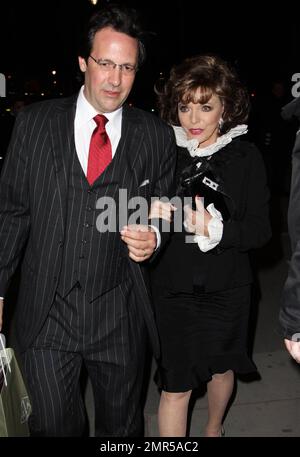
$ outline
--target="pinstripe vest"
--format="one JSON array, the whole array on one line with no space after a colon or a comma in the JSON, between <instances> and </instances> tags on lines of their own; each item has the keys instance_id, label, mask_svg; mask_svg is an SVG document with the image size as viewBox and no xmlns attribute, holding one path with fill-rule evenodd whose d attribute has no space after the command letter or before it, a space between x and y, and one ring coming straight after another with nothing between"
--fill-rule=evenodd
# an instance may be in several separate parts
<instances>
[{"instance_id":1,"label":"pinstripe vest","mask_svg":"<svg viewBox=\"0 0 300 457\"><path fill-rule=\"evenodd\" d=\"M112 198L118 209L119 181L119 173L121 169L120 156L117 151L111 163L98 179L90 187L85 176L74 147L69 170L69 181L67 199L67 216L65 233L63 261L57 290L64 298L75 285L80 285L89 302L114 287L125 279L128 268L128 255L121 240L118 228L118 217L113 227L117 230L100 232L95 225L102 211L95 207L99 199Z\"/></svg>"}]
</instances>

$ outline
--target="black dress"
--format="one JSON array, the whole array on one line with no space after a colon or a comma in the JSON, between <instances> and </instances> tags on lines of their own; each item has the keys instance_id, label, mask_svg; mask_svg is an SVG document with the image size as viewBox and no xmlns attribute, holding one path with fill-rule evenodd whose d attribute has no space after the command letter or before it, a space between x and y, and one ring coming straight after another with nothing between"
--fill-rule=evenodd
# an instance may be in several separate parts
<instances>
[{"instance_id":1,"label":"black dress","mask_svg":"<svg viewBox=\"0 0 300 457\"><path fill-rule=\"evenodd\" d=\"M161 355L156 376L157 383L163 390L171 392L180 392L198 387L200 383L209 381L214 373L222 373L230 369L238 373L248 373L257 370L247 353L247 339L252 277L247 252L250 248L262 245L271 236L268 218L268 192L262 160L256 148L247 142L235 140L212 156L210 162L218 182L222 183L228 195L228 206L231 215L230 219L224 223L222 240L217 247L205 253L201 252L197 244L184 242L186 233L174 233L152 270L152 289L156 318L161 344ZM182 173L193 160L186 149L178 147L177 188L179 188Z\"/></svg>"}]
</instances>

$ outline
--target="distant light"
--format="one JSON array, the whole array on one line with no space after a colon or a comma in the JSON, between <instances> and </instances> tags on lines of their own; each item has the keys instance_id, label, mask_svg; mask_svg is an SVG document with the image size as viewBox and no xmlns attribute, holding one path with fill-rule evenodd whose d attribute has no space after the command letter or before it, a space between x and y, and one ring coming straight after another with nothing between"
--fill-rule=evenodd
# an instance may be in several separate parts
<instances>
[{"instance_id":1,"label":"distant light","mask_svg":"<svg viewBox=\"0 0 300 457\"><path fill-rule=\"evenodd\" d=\"M97 5L98 1L99 0L90 0L90 3L94 4L92 5Z\"/></svg>"},{"instance_id":2,"label":"distant light","mask_svg":"<svg viewBox=\"0 0 300 457\"><path fill-rule=\"evenodd\" d=\"M7 78L10 79L13 77L10 75L8 75Z\"/></svg>"},{"instance_id":3,"label":"distant light","mask_svg":"<svg viewBox=\"0 0 300 457\"><path fill-rule=\"evenodd\" d=\"M59 93L60 96L63 96L63 93Z\"/></svg>"},{"instance_id":4,"label":"distant light","mask_svg":"<svg viewBox=\"0 0 300 457\"><path fill-rule=\"evenodd\" d=\"M41 96L44 96L46 94L42 93L41 92Z\"/></svg>"},{"instance_id":5,"label":"distant light","mask_svg":"<svg viewBox=\"0 0 300 457\"><path fill-rule=\"evenodd\" d=\"M54 79L53 84L56 85L57 83L56 79L55 81Z\"/></svg>"},{"instance_id":6,"label":"distant light","mask_svg":"<svg viewBox=\"0 0 300 457\"><path fill-rule=\"evenodd\" d=\"M255 93L253 93L255 92L251 93L251 97L255 97Z\"/></svg>"},{"instance_id":7,"label":"distant light","mask_svg":"<svg viewBox=\"0 0 300 457\"><path fill-rule=\"evenodd\" d=\"M152 107L151 112L155 112L155 108L154 110Z\"/></svg>"},{"instance_id":8,"label":"distant light","mask_svg":"<svg viewBox=\"0 0 300 457\"><path fill-rule=\"evenodd\" d=\"M160 76L163 76L163 74L164 73L160 72Z\"/></svg>"},{"instance_id":9,"label":"distant light","mask_svg":"<svg viewBox=\"0 0 300 457\"><path fill-rule=\"evenodd\" d=\"M29 96L28 95L27 91L26 93L24 93L25 96Z\"/></svg>"},{"instance_id":10,"label":"distant light","mask_svg":"<svg viewBox=\"0 0 300 457\"><path fill-rule=\"evenodd\" d=\"M51 74L55 76L57 74L56 70L54 70L50 73L53 73Z\"/></svg>"},{"instance_id":11,"label":"distant light","mask_svg":"<svg viewBox=\"0 0 300 457\"><path fill-rule=\"evenodd\" d=\"M11 112L11 110L12 109L8 108L7 107L6 112Z\"/></svg>"}]
</instances>

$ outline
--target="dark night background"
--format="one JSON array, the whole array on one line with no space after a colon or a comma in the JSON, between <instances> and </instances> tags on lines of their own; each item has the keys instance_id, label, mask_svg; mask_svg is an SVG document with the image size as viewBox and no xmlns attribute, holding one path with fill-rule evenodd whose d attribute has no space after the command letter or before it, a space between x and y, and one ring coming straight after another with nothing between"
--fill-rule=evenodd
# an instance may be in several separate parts
<instances>
[{"instance_id":1,"label":"dark night background","mask_svg":"<svg viewBox=\"0 0 300 457\"><path fill-rule=\"evenodd\" d=\"M148 41L148 56L147 63L138 75L134 92L132 97L139 106L149 108L152 101L153 85L158 78L161 71L167 72L172 64L178 62L185 56L209 51L217 53L234 63L251 91L265 91L273 79L283 79L287 85L292 86L291 75L300 71L300 55L299 51L300 31L296 2L282 2L275 7L272 3L235 2L219 5L214 2L202 2L198 0L173 0L125 1L123 3L136 7L140 12L145 28L155 33ZM8 90L10 94L21 92L42 93L49 96L71 93L78 89L76 48L79 34L85 19L96 8L87 0L77 0L72 2L67 0L37 1L18 1L2 2L0 9L0 72L8 76ZM55 79L51 73L54 68L58 72ZM98 5L107 1L99 0ZM57 81L54 88L53 80Z\"/></svg>"},{"instance_id":2,"label":"dark night background","mask_svg":"<svg viewBox=\"0 0 300 457\"><path fill-rule=\"evenodd\" d=\"M137 75L134 87L128 101L143 109L155 111L156 101L153 88L159 78L167 76L172 64L180 62L184 57L207 52L217 53L235 66L251 95L252 109L249 124L249 135L263 153L272 190L277 191L279 182L285 182L279 192L289 193L290 167L290 155L297 125L289 125L281 119L281 108L292 99L293 75L300 74L300 42L299 9L296 2L266 3L260 2L203 2L199 0L148 1L124 0L119 2L136 8L140 14L144 29L148 31L146 45L148 56L146 62ZM110 3L109 0L99 0L96 7L88 0L54 0L50 1L17 0L0 3L0 73L5 74L7 83L7 96L0 99L0 162L5 153L14 119L14 100L23 99L26 104L42 99L67 96L77 92L82 82L77 62L77 51L80 36L87 18L103 3Z\"/></svg>"},{"instance_id":3,"label":"dark night background","mask_svg":"<svg viewBox=\"0 0 300 457\"><path fill-rule=\"evenodd\" d=\"M193 0L124 0L119 2L135 7L139 12L145 29L150 32L146 45L148 56L145 64L139 72L129 101L139 107L150 110L155 108L154 85L162 75L166 77L171 66L187 56L207 52L217 53L234 64L252 96L252 114L250 118L250 135L261 151L265 160L272 192L288 194L290 177L290 155L298 125L289 125L281 119L281 109L292 97L291 90L293 86L292 75L300 73L300 26L299 1L261 2L246 1L224 2ZM27 104L42 99L69 95L77 91L81 85L77 61L78 40L86 20L95 9L109 0L99 0L96 7L87 0L39 0L2 0L0 7L0 73L5 74L7 82L7 96L0 99L0 166L7 147L14 118L10 110L15 99L23 98ZM277 95L271 92L272 84L278 80L282 86L277 87ZM280 189L277 183L283 183ZM58 74L52 75L54 69Z\"/></svg>"}]
</instances>

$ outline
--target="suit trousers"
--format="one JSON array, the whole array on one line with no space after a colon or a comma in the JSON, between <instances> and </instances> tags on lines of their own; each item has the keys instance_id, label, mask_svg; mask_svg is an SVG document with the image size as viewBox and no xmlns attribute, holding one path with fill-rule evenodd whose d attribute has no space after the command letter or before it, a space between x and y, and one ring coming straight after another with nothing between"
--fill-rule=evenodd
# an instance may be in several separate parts
<instances>
[{"instance_id":1,"label":"suit trousers","mask_svg":"<svg viewBox=\"0 0 300 457\"><path fill-rule=\"evenodd\" d=\"M140 436L143 432L141 393L147 342L145 324L139 311L131 279L128 278L118 286L92 302L87 301L83 292L78 285L64 298L57 294L47 319L34 344L23 353L23 364L32 404L32 414L29 421L32 436L82 436L85 428L85 410L79 381L82 365L85 365L92 384L95 406L95 436Z\"/></svg>"}]
</instances>

